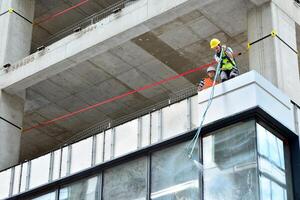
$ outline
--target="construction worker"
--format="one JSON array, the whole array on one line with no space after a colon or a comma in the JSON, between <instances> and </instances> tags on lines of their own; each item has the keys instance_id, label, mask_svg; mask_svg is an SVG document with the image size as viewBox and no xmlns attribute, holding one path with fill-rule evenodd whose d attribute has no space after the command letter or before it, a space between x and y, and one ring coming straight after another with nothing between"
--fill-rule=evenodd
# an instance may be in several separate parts
<instances>
[{"instance_id":1,"label":"construction worker","mask_svg":"<svg viewBox=\"0 0 300 200\"><path fill-rule=\"evenodd\" d=\"M202 78L198 86L198 91L201 91L202 90L210 87L213 86L213 83L216 72L216 69L213 67L208 67L207 69L207 73L208 77L203 79ZM216 84L218 83L216 80Z\"/></svg>"},{"instance_id":2,"label":"construction worker","mask_svg":"<svg viewBox=\"0 0 300 200\"><path fill-rule=\"evenodd\" d=\"M215 38L210 41L210 47L215 50L215 55L214 57L217 62L221 62L221 66L220 67L221 71L220 76L222 82L226 81L239 75L239 72L234 58L232 49L229 47L224 46L226 45L221 45L221 41ZM223 51L222 55L220 55L222 51L223 48Z\"/></svg>"}]
</instances>

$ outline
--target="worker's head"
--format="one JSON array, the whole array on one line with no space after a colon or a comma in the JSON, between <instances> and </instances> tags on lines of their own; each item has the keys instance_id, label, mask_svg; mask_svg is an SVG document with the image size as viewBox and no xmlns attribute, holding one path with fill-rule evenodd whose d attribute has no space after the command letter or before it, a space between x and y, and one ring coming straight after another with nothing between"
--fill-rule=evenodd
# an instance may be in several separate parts
<instances>
[{"instance_id":1,"label":"worker's head","mask_svg":"<svg viewBox=\"0 0 300 200\"><path fill-rule=\"evenodd\" d=\"M210 41L210 45L211 49L214 49L218 54L220 52L221 48L221 44L220 40L219 40L215 38L214 38Z\"/></svg>"},{"instance_id":2,"label":"worker's head","mask_svg":"<svg viewBox=\"0 0 300 200\"><path fill-rule=\"evenodd\" d=\"M215 68L211 66L212 67L208 67L207 69L207 73L210 78L214 78L216 72Z\"/></svg>"}]
</instances>

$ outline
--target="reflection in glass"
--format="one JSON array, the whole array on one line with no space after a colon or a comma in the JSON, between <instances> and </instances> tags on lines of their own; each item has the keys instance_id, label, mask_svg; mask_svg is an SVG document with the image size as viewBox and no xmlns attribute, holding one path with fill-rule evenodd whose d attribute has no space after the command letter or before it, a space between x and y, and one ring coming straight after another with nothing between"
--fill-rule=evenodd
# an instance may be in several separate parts
<instances>
[{"instance_id":1,"label":"reflection in glass","mask_svg":"<svg viewBox=\"0 0 300 200\"><path fill-rule=\"evenodd\" d=\"M108 129L110 130L105 131L105 135L104 148L105 146L104 151L104 161L110 160L111 158L111 153L112 155L111 149L112 151L111 145L112 147L112 129Z\"/></svg>"},{"instance_id":2,"label":"reflection in glass","mask_svg":"<svg viewBox=\"0 0 300 200\"><path fill-rule=\"evenodd\" d=\"M221 200L225 199L236 200L253 200L258 199L257 180L256 148L255 127L254 120L246 123L241 123L218 131L209 136L203 138L203 153L204 175L204 200Z\"/></svg>"},{"instance_id":3,"label":"reflection in glass","mask_svg":"<svg viewBox=\"0 0 300 200\"><path fill-rule=\"evenodd\" d=\"M104 137L104 133L99 133L101 134L96 135L96 159L95 164L99 164L103 162L103 153Z\"/></svg>"},{"instance_id":4,"label":"reflection in glass","mask_svg":"<svg viewBox=\"0 0 300 200\"><path fill-rule=\"evenodd\" d=\"M98 177L95 177L77 182L62 188L60 191L59 198L59 200L95 200L99 198L99 191L100 187L98 182Z\"/></svg>"},{"instance_id":5,"label":"reflection in glass","mask_svg":"<svg viewBox=\"0 0 300 200\"><path fill-rule=\"evenodd\" d=\"M146 115L142 117L141 118L141 147L144 147L149 145L150 143L150 114L149 114L147 115Z\"/></svg>"},{"instance_id":6,"label":"reflection in glass","mask_svg":"<svg viewBox=\"0 0 300 200\"><path fill-rule=\"evenodd\" d=\"M30 177L30 181L29 188L33 188L39 186L39 185L47 183L49 179L50 160L50 154L47 154L31 161Z\"/></svg>"},{"instance_id":7,"label":"reflection in glass","mask_svg":"<svg viewBox=\"0 0 300 200\"><path fill-rule=\"evenodd\" d=\"M87 168L91 166L92 158L92 137L90 137L86 139L81 141L74 144L72 144L71 163L71 173L74 173L82 170Z\"/></svg>"},{"instance_id":8,"label":"reflection in glass","mask_svg":"<svg viewBox=\"0 0 300 200\"><path fill-rule=\"evenodd\" d=\"M180 102L164 108L162 110L162 121L163 139L165 139L179 134L184 132L188 130L187 108L187 100L185 100Z\"/></svg>"},{"instance_id":9,"label":"reflection in glass","mask_svg":"<svg viewBox=\"0 0 300 200\"><path fill-rule=\"evenodd\" d=\"M26 162L22 164L22 170L21 183L20 192L24 192L27 188L26 189L27 176L28 162Z\"/></svg>"},{"instance_id":10,"label":"reflection in glass","mask_svg":"<svg viewBox=\"0 0 300 200\"><path fill-rule=\"evenodd\" d=\"M188 143L183 143L178 145L170 147L164 150L153 153L152 157L151 170L151 199L160 200L166 200L173 199L171 200L189 199L193 200L195 199L199 199L198 181L199 177L199 170L195 164L188 157L185 148ZM196 148L194 157L197 158L198 156L198 150Z\"/></svg>"},{"instance_id":11,"label":"reflection in glass","mask_svg":"<svg viewBox=\"0 0 300 200\"><path fill-rule=\"evenodd\" d=\"M31 200L56 200L56 192L50 192L52 193L45 194L39 197L37 197Z\"/></svg>"},{"instance_id":12,"label":"reflection in glass","mask_svg":"<svg viewBox=\"0 0 300 200\"><path fill-rule=\"evenodd\" d=\"M60 162L61 155L61 151L60 149L53 152L54 157L53 164L53 175L52 180L55 180L59 178Z\"/></svg>"},{"instance_id":13,"label":"reflection in glass","mask_svg":"<svg viewBox=\"0 0 300 200\"><path fill-rule=\"evenodd\" d=\"M115 151L115 157L122 155L135 150L137 149L138 137L138 119L131 121L116 127L115 130L115 148L114 153Z\"/></svg>"},{"instance_id":14,"label":"reflection in glass","mask_svg":"<svg viewBox=\"0 0 300 200\"><path fill-rule=\"evenodd\" d=\"M104 178L103 199L106 200L146 200L147 170L147 161L144 157L139 159L135 160L115 167L107 170L104 173Z\"/></svg>"},{"instance_id":15,"label":"reflection in glass","mask_svg":"<svg viewBox=\"0 0 300 200\"><path fill-rule=\"evenodd\" d=\"M11 169L7 169L9 170L2 171L0 174L0 199L8 197L9 193L11 176Z\"/></svg>"},{"instance_id":16,"label":"reflection in glass","mask_svg":"<svg viewBox=\"0 0 300 200\"><path fill-rule=\"evenodd\" d=\"M18 194L19 192L20 181L21 173L21 165L17 165L19 166L15 166L14 178L13 187L13 195Z\"/></svg>"},{"instance_id":17,"label":"reflection in glass","mask_svg":"<svg viewBox=\"0 0 300 200\"><path fill-rule=\"evenodd\" d=\"M68 171L68 147L64 147L62 150L61 169L61 173L60 177L63 177L67 175Z\"/></svg>"},{"instance_id":18,"label":"reflection in glass","mask_svg":"<svg viewBox=\"0 0 300 200\"><path fill-rule=\"evenodd\" d=\"M161 113L158 109L158 111L154 111L156 112L151 113L151 144L154 143L158 142L160 138L161 130L160 119Z\"/></svg>"}]
</instances>

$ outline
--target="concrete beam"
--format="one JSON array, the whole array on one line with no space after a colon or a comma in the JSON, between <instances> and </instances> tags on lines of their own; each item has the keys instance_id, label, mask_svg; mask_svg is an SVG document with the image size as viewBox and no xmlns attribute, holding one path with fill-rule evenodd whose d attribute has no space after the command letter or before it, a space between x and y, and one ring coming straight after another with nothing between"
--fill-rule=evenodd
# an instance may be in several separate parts
<instances>
[{"instance_id":1,"label":"concrete beam","mask_svg":"<svg viewBox=\"0 0 300 200\"><path fill-rule=\"evenodd\" d=\"M111 15L97 23L77 33L72 34L48 47L42 52L35 53L19 62L14 64L8 71L4 72L0 75L0 88L12 94L25 89L35 84L86 60L102 53L135 37L176 18L180 14L185 14L195 9L201 5L197 0L163 0L159 1L153 0L140 0L129 4L119 13Z\"/></svg>"}]
</instances>

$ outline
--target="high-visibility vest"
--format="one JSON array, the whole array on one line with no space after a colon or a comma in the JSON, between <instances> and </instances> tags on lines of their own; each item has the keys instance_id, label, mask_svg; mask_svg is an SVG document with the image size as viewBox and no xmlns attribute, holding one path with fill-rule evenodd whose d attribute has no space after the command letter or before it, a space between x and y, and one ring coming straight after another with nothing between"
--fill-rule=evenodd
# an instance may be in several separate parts
<instances>
[{"instance_id":1,"label":"high-visibility vest","mask_svg":"<svg viewBox=\"0 0 300 200\"><path fill-rule=\"evenodd\" d=\"M209 78L204 78L203 81L204 79L204 84L203 89L205 89L213 86L213 79ZM217 85L217 82L216 83Z\"/></svg>"},{"instance_id":2,"label":"high-visibility vest","mask_svg":"<svg viewBox=\"0 0 300 200\"><path fill-rule=\"evenodd\" d=\"M236 64L234 60L235 59L230 59L226 54L225 52L228 50L226 46L224 51L223 51L221 66L221 70L232 70L232 68L236 66ZM217 54L216 56L218 56Z\"/></svg>"}]
</instances>

